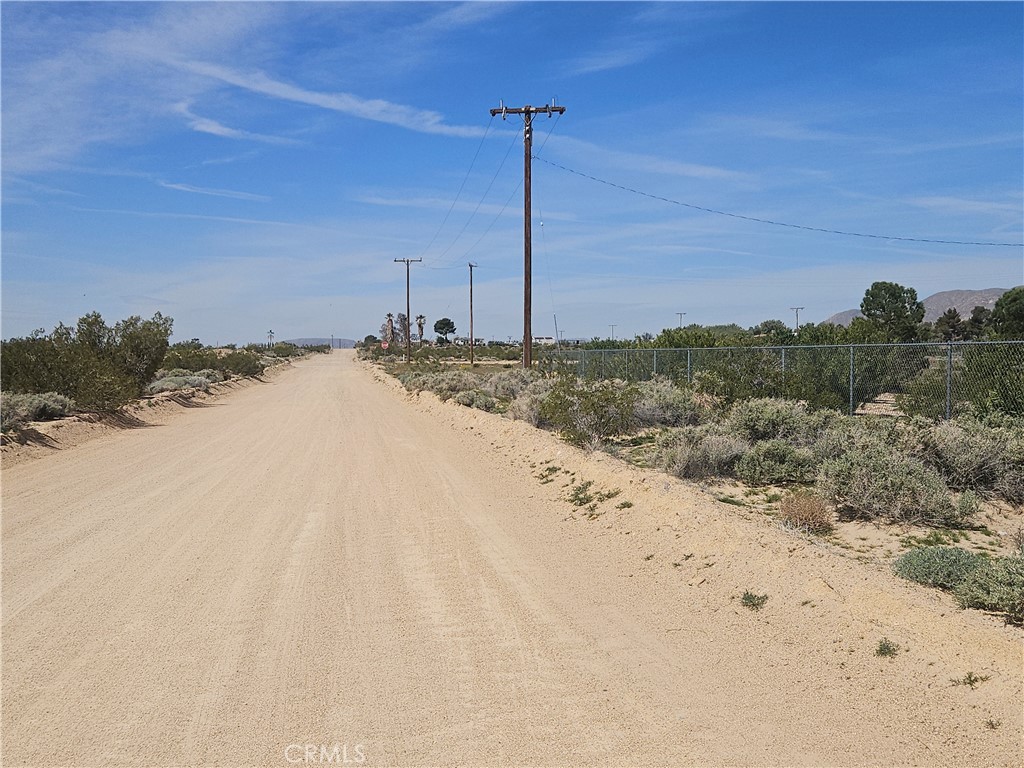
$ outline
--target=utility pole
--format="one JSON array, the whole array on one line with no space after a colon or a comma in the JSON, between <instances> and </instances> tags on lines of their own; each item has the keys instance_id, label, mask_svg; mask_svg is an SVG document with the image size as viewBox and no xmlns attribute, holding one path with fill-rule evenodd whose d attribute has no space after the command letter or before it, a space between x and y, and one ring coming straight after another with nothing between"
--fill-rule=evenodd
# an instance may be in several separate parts
<instances>
[{"instance_id":1,"label":"utility pole","mask_svg":"<svg viewBox=\"0 0 1024 768\"><path fill-rule=\"evenodd\" d=\"M532 121L535 114L564 114L566 107L551 105L541 107L525 106L521 108L507 108L502 104L499 108L490 110L491 116L501 115L504 121L508 114L522 114L524 121L524 303L523 368L532 367L532 230L531 175L532 145Z\"/></svg>"},{"instance_id":2,"label":"utility pole","mask_svg":"<svg viewBox=\"0 0 1024 768\"><path fill-rule=\"evenodd\" d=\"M799 314L800 310L805 309L805 307L790 307L791 310L795 311L795 329L798 330L799 328Z\"/></svg>"},{"instance_id":3,"label":"utility pole","mask_svg":"<svg viewBox=\"0 0 1024 768\"><path fill-rule=\"evenodd\" d=\"M682 327L682 318L688 313L684 312L678 312L676 313L679 318L678 328L681 329Z\"/></svg>"},{"instance_id":4,"label":"utility pole","mask_svg":"<svg viewBox=\"0 0 1024 768\"><path fill-rule=\"evenodd\" d=\"M407 363L411 362L411 349L410 292L410 264L416 262L421 262L423 258L411 259L410 258L400 259L395 258L393 262L400 262L405 263L407 274L406 286L407 290L407 310L405 314L406 359Z\"/></svg>"},{"instance_id":5,"label":"utility pole","mask_svg":"<svg viewBox=\"0 0 1024 768\"><path fill-rule=\"evenodd\" d=\"M471 368L474 364L474 347L475 343L474 334L473 309L473 271L478 265L471 262L468 263L469 271L469 295L470 317L470 360Z\"/></svg>"},{"instance_id":6,"label":"utility pole","mask_svg":"<svg viewBox=\"0 0 1024 768\"><path fill-rule=\"evenodd\" d=\"M614 342L615 336L615 331L616 325L614 324L610 324L611 338Z\"/></svg>"}]
</instances>

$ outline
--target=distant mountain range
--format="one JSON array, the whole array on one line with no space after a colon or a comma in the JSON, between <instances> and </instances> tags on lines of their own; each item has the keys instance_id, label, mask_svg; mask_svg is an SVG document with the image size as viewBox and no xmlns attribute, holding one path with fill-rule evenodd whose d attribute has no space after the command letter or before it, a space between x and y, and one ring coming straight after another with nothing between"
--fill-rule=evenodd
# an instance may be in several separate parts
<instances>
[{"instance_id":1,"label":"distant mountain range","mask_svg":"<svg viewBox=\"0 0 1024 768\"><path fill-rule=\"evenodd\" d=\"M925 312L924 321L929 322L934 322L950 308L955 308L963 319L969 318L975 306L982 306L991 310L1001 295L1010 289L995 288L977 290L953 290L936 293L924 299ZM856 317L862 316L858 309L851 309L836 314L828 318L825 322L843 326L847 326Z\"/></svg>"},{"instance_id":2,"label":"distant mountain range","mask_svg":"<svg viewBox=\"0 0 1024 768\"><path fill-rule=\"evenodd\" d=\"M329 338L308 338L290 339L285 342L301 346L331 345L333 339ZM355 347L355 341L350 339L333 338L334 348L343 349L350 349Z\"/></svg>"}]
</instances>

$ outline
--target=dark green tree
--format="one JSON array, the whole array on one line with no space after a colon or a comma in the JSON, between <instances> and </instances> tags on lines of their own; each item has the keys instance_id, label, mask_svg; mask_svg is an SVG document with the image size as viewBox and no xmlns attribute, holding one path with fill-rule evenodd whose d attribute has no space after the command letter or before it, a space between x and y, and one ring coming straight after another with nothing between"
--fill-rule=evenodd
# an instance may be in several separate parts
<instances>
[{"instance_id":1,"label":"dark green tree","mask_svg":"<svg viewBox=\"0 0 1024 768\"><path fill-rule=\"evenodd\" d=\"M937 340L946 342L963 340L967 326L956 309L951 307L937 319L933 327L934 335Z\"/></svg>"},{"instance_id":2,"label":"dark green tree","mask_svg":"<svg viewBox=\"0 0 1024 768\"><path fill-rule=\"evenodd\" d=\"M975 306L972 311L970 318L966 322L965 335L965 339L970 340L980 340L987 334L991 320L992 311L982 306Z\"/></svg>"},{"instance_id":3,"label":"dark green tree","mask_svg":"<svg viewBox=\"0 0 1024 768\"><path fill-rule=\"evenodd\" d=\"M445 317L436 321L433 327L434 332L442 336L445 343L449 342L448 336L456 331L456 327L453 321L449 318Z\"/></svg>"},{"instance_id":4,"label":"dark green tree","mask_svg":"<svg viewBox=\"0 0 1024 768\"><path fill-rule=\"evenodd\" d=\"M861 313L867 320L883 329L886 341L897 342L908 342L916 340L919 334L918 326L923 320L925 311L923 303L919 301L915 290L892 282L877 281L866 291L860 307Z\"/></svg>"},{"instance_id":5,"label":"dark green tree","mask_svg":"<svg viewBox=\"0 0 1024 768\"><path fill-rule=\"evenodd\" d=\"M792 344L797 336L782 320L769 319L750 329L750 333L754 336L757 343L770 346L780 346Z\"/></svg>"},{"instance_id":6,"label":"dark green tree","mask_svg":"<svg viewBox=\"0 0 1024 768\"><path fill-rule=\"evenodd\" d=\"M991 315L991 328L996 339L1011 340L1024 339L1024 286L1018 286L1004 293L996 302Z\"/></svg>"}]
</instances>

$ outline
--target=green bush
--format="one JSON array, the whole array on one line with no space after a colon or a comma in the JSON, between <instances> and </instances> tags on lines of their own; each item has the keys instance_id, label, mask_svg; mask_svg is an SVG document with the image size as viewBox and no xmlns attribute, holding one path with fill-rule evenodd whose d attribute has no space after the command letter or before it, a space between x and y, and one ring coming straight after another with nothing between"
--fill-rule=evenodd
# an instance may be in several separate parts
<instances>
[{"instance_id":1,"label":"green bush","mask_svg":"<svg viewBox=\"0 0 1024 768\"><path fill-rule=\"evenodd\" d=\"M896 400L897 407L905 414L909 416L919 415L931 419L944 418L946 413L946 365L944 361L940 365L922 370L905 385L904 392L897 395Z\"/></svg>"},{"instance_id":2,"label":"green bush","mask_svg":"<svg viewBox=\"0 0 1024 768\"><path fill-rule=\"evenodd\" d=\"M676 386L668 379L660 377L637 384L637 399L634 409L634 416L638 426L672 426L695 425L701 422L702 410L695 403L691 392Z\"/></svg>"},{"instance_id":3,"label":"green bush","mask_svg":"<svg viewBox=\"0 0 1024 768\"><path fill-rule=\"evenodd\" d=\"M838 413L831 411L809 411L806 405L796 401L773 398L760 398L737 402L728 415L728 424L732 430L751 442L780 439L804 445L811 443L830 426L841 419Z\"/></svg>"},{"instance_id":4,"label":"green bush","mask_svg":"<svg viewBox=\"0 0 1024 768\"><path fill-rule=\"evenodd\" d=\"M66 416L76 408L72 400L57 393L28 394L4 393L0 396L0 429L6 430L21 426L27 422L50 420Z\"/></svg>"},{"instance_id":5,"label":"green bush","mask_svg":"<svg viewBox=\"0 0 1024 768\"><path fill-rule=\"evenodd\" d=\"M261 356L253 352L242 350L236 350L219 359L219 367L236 375L250 377L259 375L264 371L266 366L262 361Z\"/></svg>"},{"instance_id":6,"label":"green bush","mask_svg":"<svg viewBox=\"0 0 1024 768\"><path fill-rule=\"evenodd\" d=\"M703 427L679 430L660 439L655 451L654 461L659 466L680 478L697 480L715 477L734 477L736 465L750 449L750 445L740 438L723 432L721 428L713 425Z\"/></svg>"},{"instance_id":7,"label":"green bush","mask_svg":"<svg viewBox=\"0 0 1024 768\"><path fill-rule=\"evenodd\" d=\"M800 482L809 482L814 479L815 467L814 457L808 449L798 448L782 439L772 439L759 442L740 458L736 465L736 475L745 482L752 485L761 485Z\"/></svg>"},{"instance_id":8,"label":"green bush","mask_svg":"<svg viewBox=\"0 0 1024 768\"><path fill-rule=\"evenodd\" d=\"M80 318L74 328L59 324L49 336L40 330L25 338L18 338L3 342L0 357L0 387L6 392L31 393L55 392L75 401L80 409L101 411L113 410L140 395L162 363L167 349L173 321L157 313L150 321L134 316L118 322L113 327L107 326L100 315L94 312Z\"/></svg>"},{"instance_id":9,"label":"green bush","mask_svg":"<svg viewBox=\"0 0 1024 768\"><path fill-rule=\"evenodd\" d=\"M876 440L863 440L839 456L823 461L819 468L817 485L820 492L837 506L839 513L849 517L873 520L878 519L894 522L950 526L959 526L965 523L973 511L970 507L954 505L948 489L940 476L916 458L909 456L893 445Z\"/></svg>"},{"instance_id":10,"label":"green bush","mask_svg":"<svg viewBox=\"0 0 1024 768\"><path fill-rule=\"evenodd\" d=\"M894 561L892 568L897 575L915 582L948 590L954 589L964 581L971 573L985 562L985 558L958 547L929 546L909 550Z\"/></svg>"},{"instance_id":11,"label":"green bush","mask_svg":"<svg viewBox=\"0 0 1024 768\"><path fill-rule=\"evenodd\" d=\"M591 382L567 377L558 380L540 406L540 417L556 428L568 442L581 447L591 447L607 438L627 433L635 427L634 410L638 394L635 386L612 380Z\"/></svg>"},{"instance_id":12,"label":"green bush","mask_svg":"<svg viewBox=\"0 0 1024 768\"><path fill-rule=\"evenodd\" d=\"M960 605L966 608L973 608L1005 614L1008 622L1024 625L1024 557L1015 556L995 559L984 563L972 571L955 587L954 594Z\"/></svg>"},{"instance_id":13,"label":"green bush","mask_svg":"<svg viewBox=\"0 0 1024 768\"><path fill-rule=\"evenodd\" d=\"M204 347L198 339L193 339L189 341L179 342L170 346L163 360L163 367L170 369L184 369L190 373L205 369L219 368L221 364L221 359L213 349Z\"/></svg>"}]
</instances>

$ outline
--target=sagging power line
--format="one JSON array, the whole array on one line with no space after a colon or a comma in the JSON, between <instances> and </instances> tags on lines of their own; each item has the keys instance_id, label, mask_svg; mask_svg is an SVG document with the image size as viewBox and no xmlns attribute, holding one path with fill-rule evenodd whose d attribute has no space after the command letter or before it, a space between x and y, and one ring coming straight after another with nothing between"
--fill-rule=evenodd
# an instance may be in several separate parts
<instances>
[{"instance_id":1,"label":"sagging power line","mask_svg":"<svg viewBox=\"0 0 1024 768\"><path fill-rule=\"evenodd\" d=\"M777 221L728 212L688 203L645 192L637 189L613 182L576 170L540 157L535 157L541 162L589 180L647 198L707 213L768 225L835 235L891 241L954 245L993 247L1024 247L1024 243L964 241L884 235L846 231Z\"/></svg>"}]
</instances>

